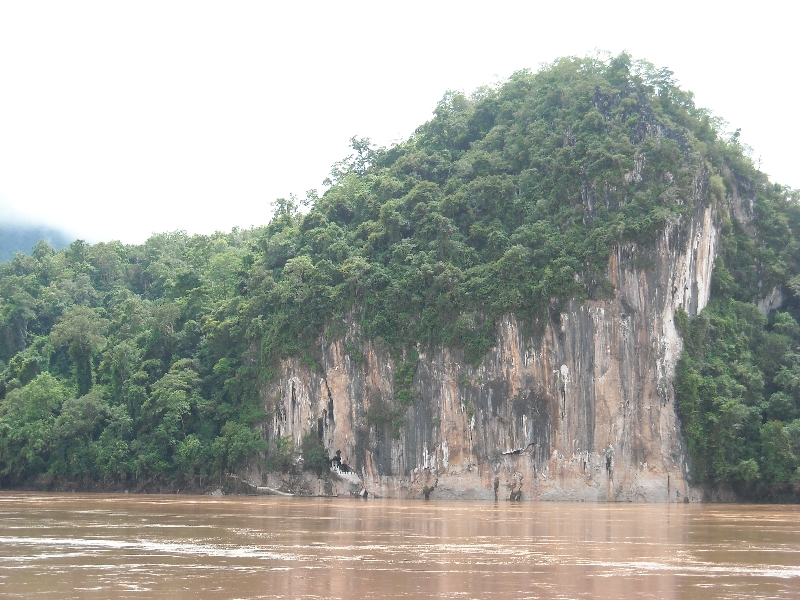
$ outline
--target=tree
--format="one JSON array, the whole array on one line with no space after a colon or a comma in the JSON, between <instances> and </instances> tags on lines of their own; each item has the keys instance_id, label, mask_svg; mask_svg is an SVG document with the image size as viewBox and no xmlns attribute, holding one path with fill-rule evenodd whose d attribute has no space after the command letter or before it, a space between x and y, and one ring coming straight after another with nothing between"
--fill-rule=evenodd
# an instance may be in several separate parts
<instances>
[{"instance_id":1,"label":"tree","mask_svg":"<svg viewBox=\"0 0 800 600\"><path fill-rule=\"evenodd\" d=\"M10 392L0 404L0 476L7 478L16 483L46 471L49 463L53 439L53 427L57 414L67 397L66 389L51 375L45 372L23 387Z\"/></svg>"},{"instance_id":2,"label":"tree","mask_svg":"<svg viewBox=\"0 0 800 600\"><path fill-rule=\"evenodd\" d=\"M109 323L107 319L101 317L91 308L78 305L67 310L57 322L50 333L50 338L55 346L66 346L74 367L76 383L79 397L87 394L91 388L93 383L91 359L93 354L99 351L106 341L105 334Z\"/></svg>"},{"instance_id":3,"label":"tree","mask_svg":"<svg viewBox=\"0 0 800 600\"><path fill-rule=\"evenodd\" d=\"M760 431L762 446L761 472L768 483L780 483L789 481L800 464L796 456L792 452L790 440L787 436L782 423L778 421L772 421L764 424Z\"/></svg>"},{"instance_id":4,"label":"tree","mask_svg":"<svg viewBox=\"0 0 800 600\"><path fill-rule=\"evenodd\" d=\"M241 467L250 456L266 450L266 443L260 439L257 433L244 423L228 421L222 428L219 436L214 440L211 449L215 464L220 471L232 472Z\"/></svg>"},{"instance_id":5,"label":"tree","mask_svg":"<svg viewBox=\"0 0 800 600\"><path fill-rule=\"evenodd\" d=\"M119 405L109 407L106 425L97 441L93 445L93 452L96 470L104 480L125 481L132 471L131 450L131 440L133 433L133 420L127 411L125 406Z\"/></svg>"},{"instance_id":6,"label":"tree","mask_svg":"<svg viewBox=\"0 0 800 600\"><path fill-rule=\"evenodd\" d=\"M93 443L100 437L109 414L109 407L104 397L104 390L99 385L85 395L78 398L69 398L64 402L59 415L53 425L53 454L50 471L55 474L63 475L73 480L82 478L89 479L96 475L94 450Z\"/></svg>"},{"instance_id":7,"label":"tree","mask_svg":"<svg viewBox=\"0 0 800 600\"><path fill-rule=\"evenodd\" d=\"M211 448L206 444L195 434L190 434L183 440L178 443L175 455L175 464L180 477L192 482L199 477L201 486L203 476L208 474L210 470L211 454Z\"/></svg>"},{"instance_id":8,"label":"tree","mask_svg":"<svg viewBox=\"0 0 800 600\"><path fill-rule=\"evenodd\" d=\"M180 442L186 440L191 431L191 416L202 399L199 392L200 378L192 360L182 359L175 362L167 373L152 385L151 393L141 406L139 420L141 428L137 441L138 461L140 469L159 476L167 476L174 471L174 454Z\"/></svg>"},{"instance_id":9,"label":"tree","mask_svg":"<svg viewBox=\"0 0 800 600\"><path fill-rule=\"evenodd\" d=\"M17 352L24 349L28 342L28 323L36 317L35 306L35 299L24 289L18 286L13 286L11 293L0 305L0 358L8 359Z\"/></svg>"},{"instance_id":10,"label":"tree","mask_svg":"<svg viewBox=\"0 0 800 600\"><path fill-rule=\"evenodd\" d=\"M318 435L313 432L308 432L303 437L301 443L301 450L303 458L303 469L314 471L317 475L321 475L328 470L330 463L327 452L324 445Z\"/></svg>"}]
</instances>

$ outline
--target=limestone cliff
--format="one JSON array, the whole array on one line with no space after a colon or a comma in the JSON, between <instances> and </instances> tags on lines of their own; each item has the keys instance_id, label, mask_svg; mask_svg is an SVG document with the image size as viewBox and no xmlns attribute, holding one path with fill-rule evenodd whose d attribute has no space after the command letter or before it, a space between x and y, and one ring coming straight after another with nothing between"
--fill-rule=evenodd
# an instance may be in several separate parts
<instances>
[{"instance_id":1,"label":"limestone cliff","mask_svg":"<svg viewBox=\"0 0 800 600\"><path fill-rule=\"evenodd\" d=\"M686 448L682 445L672 383L682 344L673 320L679 306L694 316L707 304L718 239L718 207L702 203L699 190L684 218L668 224L651 248L617 247L610 258L606 274L615 288L610 299L573 302L552 313L541 334L526 336L512 314L502 320L497 331L497 343L478 366L466 365L462 353L445 349L420 354L413 386L417 398L403 413L397 427L369 422L367 415L374 403L392 403L395 361L375 343L359 342L358 329L350 322L344 339L318 341L319 367L314 369L296 358L284 361L281 376L264 393L265 403L272 416L264 428L268 439L290 435L297 446L308 431L318 432L331 457L339 450L346 477L333 474L325 487L322 481L306 490L312 493L341 493L361 484L370 494L386 497L421 497L426 491L433 498L513 498L553 500L681 501L694 495L689 481Z\"/></svg>"}]
</instances>

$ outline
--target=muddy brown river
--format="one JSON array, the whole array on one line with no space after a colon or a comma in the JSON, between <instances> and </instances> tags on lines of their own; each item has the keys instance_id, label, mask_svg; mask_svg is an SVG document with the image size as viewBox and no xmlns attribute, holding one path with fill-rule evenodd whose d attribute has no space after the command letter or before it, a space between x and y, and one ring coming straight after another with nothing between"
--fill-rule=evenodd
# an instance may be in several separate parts
<instances>
[{"instance_id":1,"label":"muddy brown river","mask_svg":"<svg viewBox=\"0 0 800 600\"><path fill-rule=\"evenodd\" d=\"M299 498L33 494L0 492L0 597L17 598L410 598L800 598L800 506L463 502Z\"/></svg>"}]
</instances>

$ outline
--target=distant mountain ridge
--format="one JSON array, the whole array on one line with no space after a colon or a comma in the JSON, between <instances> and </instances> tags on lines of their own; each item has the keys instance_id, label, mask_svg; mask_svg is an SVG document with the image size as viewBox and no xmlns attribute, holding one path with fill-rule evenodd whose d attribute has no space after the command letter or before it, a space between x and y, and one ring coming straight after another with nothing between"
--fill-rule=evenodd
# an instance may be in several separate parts
<instances>
[{"instance_id":1,"label":"distant mountain ridge","mask_svg":"<svg viewBox=\"0 0 800 600\"><path fill-rule=\"evenodd\" d=\"M40 225L6 224L0 224L0 263L13 258L14 253L19 252L30 254L33 248L40 240L44 240L52 247L57 250L69 246L71 239L61 231L48 227Z\"/></svg>"}]
</instances>

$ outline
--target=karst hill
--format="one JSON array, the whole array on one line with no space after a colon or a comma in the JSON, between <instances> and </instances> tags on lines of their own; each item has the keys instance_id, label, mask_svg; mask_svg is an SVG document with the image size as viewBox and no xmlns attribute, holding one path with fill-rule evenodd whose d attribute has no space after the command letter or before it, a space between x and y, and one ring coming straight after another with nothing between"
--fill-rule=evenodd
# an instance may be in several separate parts
<instances>
[{"instance_id":1,"label":"karst hill","mask_svg":"<svg viewBox=\"0 0 800 600\"><path fill-rule=\"evenodd\" d=\"M359 492L395 497L685 501L718 498L797 499L800 461L800 248L796 240L800 218L796 192L772 183L756 169L735 134L676 85L672 73L622 54L614 59L566 58L533 72L518 72L501 86L444 94L431 119L398 146L376 149L366 139L352 138L353 153L333 167L324 194L278 201L268 226L212 235L158 234L139 246L76 243L58 252L44 243L0 266L0 482L6 487L205 490L222 486L316 494Z\"/></svg>"}]
</instances>

